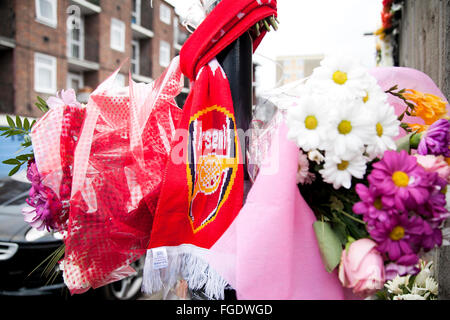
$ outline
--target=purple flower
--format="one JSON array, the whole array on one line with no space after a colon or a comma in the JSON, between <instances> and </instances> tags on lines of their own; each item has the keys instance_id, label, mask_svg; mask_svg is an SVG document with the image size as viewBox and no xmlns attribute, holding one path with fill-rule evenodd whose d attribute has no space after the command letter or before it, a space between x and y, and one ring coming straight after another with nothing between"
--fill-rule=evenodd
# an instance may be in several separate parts
<instances>
[{"instance_id":1,"label":"purple flower","mask_svg":"<svg viewBox=\"0 0 450 320\"><path fill-rule=\"evenodd\" d=\"M418 263L418 259L417 254L424 230L424 222L420 217L416 216L409 218L407 214L400 215L394 215L386 221L382 222L376 221L374 225L368 226L368 230L372 238L376 241L378 245L377 249L381 252L387 254L390 260L395 262L398 264L408 266L413 265Z\"/></svg>"},{"instance_id":2,"label":"purple flower","mask_svg":"<svg viewBox=\"0 0 450 320\"><path fill-rule=\"evenodd\" d=\"M371 186L367 187L362 184L357 184L355 188L356 191L362 201L358 202L354 204L353 209L354 213L361 215L363 215L364 220L370 224L372 224L376 220L382 221L386 221L389 217L390 210L383 204L381 194L377 189Z\"/></svg>"},{"instance_id":3,"label":"purple flower","mask_svg":"<svg viewBox=\"0 0 450 320\"><path fill-rule=\"evenodd\" d=\"M397 275L402 276L411 275L415 275L419 273L420 269L417 265L412 265L406 266L394 263L389 263L385 268L385 274L386 280L393 280Z\"/></svg>"},{"instance_id":4,"label":"purple flower","mask_svg":"<svg viewBox=\"0 0 450 320\"><path fill-rule=\"evenodd\" d=\"M445 119L440 119L432 124L429 128L423 135L420 142L417 150L420 155L435 155L437 156L442 155L446 157L450 157L450 151L449 147L450 139L450 122Z\"/></svg>"},{"instance_id":5,"label":"purple flower","mask_svg":"<svg viewBox=\"0 0 450 320\"><path fill-rule=\"evenodd\" d=\"M51 97L47 100L47 104L52 110L52 108L68 106L75 107L81 107L81 105L76 99L76 94L74 90L73 89L70 89L66 90L61 90L61 92L58 92L56 97Z\"/></svg>"},{"instance_id":6,"label":"purple flower","mask_svg":"<svg viewBox=\"0 0 450 320\"><path fill-rule=\"evenodd\" d=\"M424 168L417 164L417 159L403 150L402 152L390 151L386 151L382 160L373 165L374 169L368 178L371 187L375 187L381 194L383 205L388 207L397 209L399 211L405 211L405 209L412 209L426 202L429 196L431 187L431 183L427 178L427 173Z\"/></svg>"},{"instance_id":7,"label":"purple flower","mask_svg":"<svg viewBox=\"0 0 450 320\"><path fill-rule=\"evenodd\" d=\"M28 165L27 177L32 184L29 194L29 198L25 200L29 206L23 208L22 212L24 216L24 220L34 228L41 231L45 229L49 230L58 230L58 217L62 210L62 205L57 196L51 189L43 185L35 162L31 161Z\"/></svg>"},{"instance_id":8,"label":"purple flower","mask_svg":"<svg viewBox=\"0 0 450 320\"><path fill-rule=\"evenodd\" d=\"M445 192L447 184L446 180L442 179L437 173L433 172L428 172L428 180L430 181L432 186L429 198L424 204L418 206L414 211L419 214L431 223L439 225L450 217L450 215L446 207L446 199Z\"/></svg>"},{"instance_id":9,"label":"purple flower","mask_svg":"<svg viewBox=\"0 0 450 320\"><path fill-rule=\"evenodd\" d=\"M436 246L440 247L442 244L443 238L441 229L440 229L438 224L432 223L430 224L425 221L424 222L424 233L421 240L421 246L427 251L431 250Z\"/></svg>"}]
</instances>

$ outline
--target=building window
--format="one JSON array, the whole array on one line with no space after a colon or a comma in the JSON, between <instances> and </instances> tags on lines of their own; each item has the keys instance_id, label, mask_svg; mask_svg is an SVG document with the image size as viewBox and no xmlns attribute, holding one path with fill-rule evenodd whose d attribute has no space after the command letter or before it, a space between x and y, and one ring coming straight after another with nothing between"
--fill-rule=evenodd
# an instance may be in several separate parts
<instances>
[{"instance_id":1,"label":"building window","mask_svg":"<svg viewBox=\"0 0 450 320\"><path fill-rule=\"evenodd\" d=\"M84 81L82 73L68 73L67 80L67 87L68 89L72 89L76 92L77 92L84 87Z\"/></svg>"},{"instance_id":2,"label":"building window","mask_svg":"<svg viewBox=\"0 0 450 320\"><path fill-rule=\"evenodd\" d=\"M131 14L132 18L131 17L132 23L139 25L141 24L141 0L133 0L132 3L132 10Z\"/></svg>"},{"instance_id":3,"label":"building window","mask_svg":"<svg viewBox=\"0 0 450 320\"><path fill-rule=\"evenodd\" d=\"M57 61L55 57L39 53L35 53L34 60L34 83L35 91L38 92L52 94L56 93L57 89L56 78L57 80Z\"/></svg>"},{"instance_id":4,"label":"building window","mask_svg":"<svg viewBox=\"0 0 450 320\"><path fill-rule=\"evenodd\" d=\"M67 42L67 47L68 51L67 53L68 57L80 59L84 59L84 20L80 18L78 26L71 28L73 29L68 28L67 35L68 35Z\"/></svg>"},{"instance_id":5,"label":"building window","mask_svg":"<svg viewBox=\"0 0 450 320\"><path fill-rule=\"evenodd\" d=\"M170 63L171 51L171 47L169 43L165 41L161 40L160 43L159 61L161 66L163 67L167 67Z\"/></svg>"},{"instance_id":6,"label":"building window","mask_svg":"<svg viewBox=\"0 0 450 320\"><path fill-rule=\"evenodd\" d=\"M125 51L125 26L124 22L114 18L112 18L111 23L111 48L118 51L123 52Z\"/></svg>"},{"instance_id":7,"label":"building window","mask_svg":"<svg viewBox=\"0 0 450 320\"><path fill-rule=\"evenodd\" d=\"M140 51L140 45L138 41L132 41L132 47L131 64L131 68L132 74L140 75L140 63L139 59Z\"/></svg>"},{"instance_id":8,"label":"building window","mask_svg":"<svg viewBox=\"0 0 450 320\"><path fill-rule=\"evenodd\" d=\"M179 26L179 21L178 17L174 17L174 21L173 25L174 29L174 44L179 44Z\"/></svg>"},{"instance_id":9,"label":"building window","mask_svg":"<svg viewBox=\"0 0 450 320\"><path fill-rule=\"evenodd\" d=\"M160 4L160 20L165 23L169 25L171 24L171 11L170 7L164 4Z\"/></svg>"},{"instance_id":10,"label":"building window","mask_svg":"<svg viewBox=\"0 0 450 320\"><path fill-rule=\"evenodd\" d=\"M37 21L38 21L49 26L56 28L57 24L57 1L55 0L37 0L35 1L36 7L36 17Z\"/></svg>"}]
</instances>

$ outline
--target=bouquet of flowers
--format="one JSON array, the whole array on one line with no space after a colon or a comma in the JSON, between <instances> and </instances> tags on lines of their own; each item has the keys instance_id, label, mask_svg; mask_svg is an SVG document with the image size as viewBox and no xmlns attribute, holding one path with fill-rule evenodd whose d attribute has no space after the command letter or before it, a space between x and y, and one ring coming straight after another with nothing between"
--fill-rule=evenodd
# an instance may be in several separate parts
<instances>
[{"instance_id":1,"label":"bouquet of flowers","mask_svg":"<svg viewBox=\"0 0 450 320\"><path fill-rule=\"evenodd\" d=\"M299 96L287 110L288 138L294 141L300 149L297 179L301 193L316 215L318 220L314 226L324 262L328 271L334 271L339 265L339 278L345 287L352 288L355 293L366 297L383 288L386 280L391 280L398 276L415 275L420 271L419 260L422 254L442 245L442 229L444 223L450 215L446 206L446 192L450 177L449 156L450 128L445 101L436 96L411 90L393 87L384 93L374 77L348 57L330 58L325 59L301 88ZM388 103L388 95L393 95L406 103L403 114L396 115L394 107ZM403 122L406 116L422 118L425 124L410 124ZM399 139L400 130L404 130L403 137Z\"/></svg>"}]
</instances>

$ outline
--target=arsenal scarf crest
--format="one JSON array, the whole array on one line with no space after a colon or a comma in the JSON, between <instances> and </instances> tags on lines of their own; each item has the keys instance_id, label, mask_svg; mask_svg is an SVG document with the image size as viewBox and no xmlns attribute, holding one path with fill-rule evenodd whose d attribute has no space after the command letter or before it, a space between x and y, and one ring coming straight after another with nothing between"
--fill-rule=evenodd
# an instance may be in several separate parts
<instances>
[{"instance_id":1,"label":"arsenal scarf crest","mask_svg":"<svg viewBox=\"0 0 450 320\"><path fill-rule=\"evenodd\" d=\"M183 244L191 244L206 249L213 245L234 219L242 206L243 190L243 172L242 157L236 130L236 124L229 85L225 74L215 58L200 71L191 95L185 107L178 134L175 138L170 160L167 169L157 209L149 247L176 246Z\"/></svg>"},{"instance_id":2,"label":"arsenal scarf crest","mask_svg":"<svg viewBox=\"0 0 450 320\"><path fill-rule=\"evenodd\" d=\"M183 109L183 115L175 137L172 142L172 148L164 176L159 200L155 215L145 264L143 290L150 293L173 287L179 279L185 279L191 289L202 289L211 298L222 298L227 282L209 266L205 257L210 254L209 250L222 236L237 216L243 205L243 158L237 133L236 122L229 82L224 71L214 57L260 20L276 14L276 1L266 0L245 0L241 1L223 0L210 14L189 39L181 50L180 56L181 70L191 81L191 92ZM254 41L255 50L265 33L261 33Z\"/></svg>"}]
</instances>

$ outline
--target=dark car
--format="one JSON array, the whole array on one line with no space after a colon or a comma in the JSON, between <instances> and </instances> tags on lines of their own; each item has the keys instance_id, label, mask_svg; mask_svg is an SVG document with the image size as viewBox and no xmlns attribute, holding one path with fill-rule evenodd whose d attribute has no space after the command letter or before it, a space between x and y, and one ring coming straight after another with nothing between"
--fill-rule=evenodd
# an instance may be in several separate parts
<instances>
[{"instance_id":1,"label":"dark car","mask_svg":"<svg viewBox=\"0 0 450 320\"><path fill-rule=\"evenodd\" d=\"M32 228L25 222L21 210L26 204L25 199L27 198L30 186L25 176L25 172L21 171L12 178L8 177L0 178L0 295L7 296L25 296L52 295L68 299L70 295L63 282L63 278L58 266L55 266L56 278L52 280L42 274L46 265L43 261L63 245L62 236L57 233L42 232ZM138 274L95 290L88 291L83 297L101 297L105 299L112 299L129 300L137 298L140 294L141 290L143 266L143 260L141 259L133 265Z\"/></svg>"}]
</instances>

